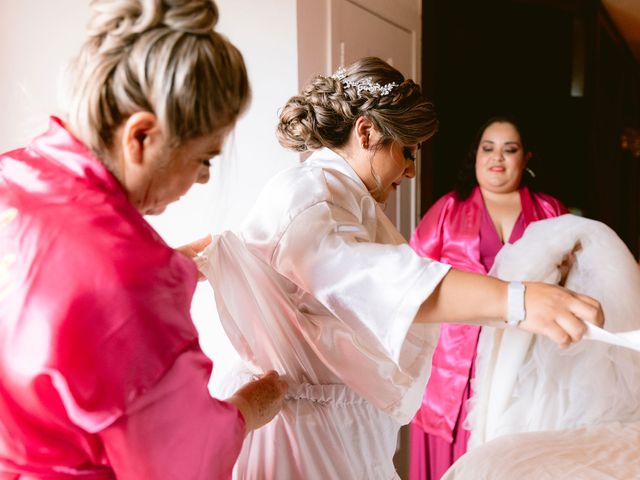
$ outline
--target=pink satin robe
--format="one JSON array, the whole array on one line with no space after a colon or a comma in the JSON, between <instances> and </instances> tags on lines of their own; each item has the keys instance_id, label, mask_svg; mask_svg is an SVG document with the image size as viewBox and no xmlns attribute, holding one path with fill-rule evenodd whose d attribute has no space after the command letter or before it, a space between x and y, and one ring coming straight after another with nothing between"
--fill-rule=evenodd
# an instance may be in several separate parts
<instances>
[{"instance_id":1,"label":"pink satin robe","mask_svg":"<svg viewBox=\"0 0 640 480\"><path fill-rule=\"evenodd\" d=\"M53 117L49 131L34 140L29 147L0 155L0 479L69 478L105 479L228 478L244 439L244 421L235 406L211 398L206 388L212 364L201 351L189 311L197 276L194 262L167 246L129 201L124 190L97 158Z\"/></svg>"},{"instance_id":2,"label":"pink satin robe","mask_svg":"<svg viewBox=\"0 0 640 480\"><path fill-rule=\"evenodd\" d=\"M464 390L470 378L480 327L476 326L448 324L441 327L440 339L433 356L432 370L421 406L413 422L429 434L437 435L453 443L453 432L461 410ZM485 208L480 190L477 186L467 200L459 201L453 192L441 197L424 216L413 235L410 244L418 254L450 265L461 270L484 274L488 273L480 260L480 231L483 212ZM535 221L560 215L567 212L566 207L553 197L540 193L532 193L524 186L520 191L524 227Z\"/></svg>"}]
</instances>

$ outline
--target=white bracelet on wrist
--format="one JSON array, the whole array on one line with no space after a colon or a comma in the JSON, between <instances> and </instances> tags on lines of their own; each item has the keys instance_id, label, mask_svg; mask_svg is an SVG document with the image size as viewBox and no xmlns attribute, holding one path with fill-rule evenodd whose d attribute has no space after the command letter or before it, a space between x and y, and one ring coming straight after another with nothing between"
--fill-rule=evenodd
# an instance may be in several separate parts
<instances>
[{"instance_id":1,"label":"white bracelet on wrist","mask_svg":"<svg viewBox=\"0 0 640 480\"><path fill-rule=\"evenodd\" d=\"M516 327L520 322L524 320L526 316L524 296L525 294L525 287L523 283L518 281L513 281L508 283L508 309L507 324Z\"/></svg>"}]
</instances>

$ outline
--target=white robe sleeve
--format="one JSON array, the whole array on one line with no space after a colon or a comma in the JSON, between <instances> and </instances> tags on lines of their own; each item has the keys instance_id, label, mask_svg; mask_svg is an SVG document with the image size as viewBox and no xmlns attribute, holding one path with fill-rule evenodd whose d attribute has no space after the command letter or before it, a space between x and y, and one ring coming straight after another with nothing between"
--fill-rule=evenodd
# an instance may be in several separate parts
<instances>
[{"instance_id":1,"label":"white robe sleeve","mask_svg":"<svg viewBox=\"0 0 640 480\"><path fill-rule=\"evenodd\" d=\"M449 266L420 257L407 244L393 245L373 243L363 226L347 211L322 202L304 211L293 220L279 242L272 260L272 266L280 273L321 302L344 326L363 340L379 344L389 358L395 362L399 361L404 340L421 304L426 300L448 271Z\"/></svg>"},{"instance_id":2,"label":"white robe sleeve","mask_svg":"<svg viewBox=\"0 0 640 480\"><path fill-rule=\"evenodd\" d=\"M307 209L294 218L280 239L271 259L273 268L320 302L333 315L315 316L312 308L308 313L309 322L304 323L304 335L315 352L336 375L357 392L402 422L410 420L419 405L430 369L431 356L439 335L438 326L412 325L419 307L433 291L448 271L449 266L420 257L406 244L383 244L373 242L364 226L350 212L323 201Z\"/></svg>"},{"instance_id":3,"label":"white robe sleeve","mask_svg":"<svg viewBox=\"0 0 640 480\"><path fill-rule=\"evenodd\" d=\"M439 325L413 324L418 308L448 272L449 266L423 258L416 254L385 219L367 227L352 214L327 202L319 202L284 220L284 228L276 234L262 235L277 224L273 218L259 218L253 222L253 237L244 231L242 239L229 232L216 236L206 252L207 261L204 270L214 289L220 320L230 340L252 374L274 369L289 378L291 391L306 384L315 385L343 384L400 423L408 423L419 407L431 367L431 357L439 337ZM390 233L383 238L398 244L375 243L371 237L376 231Z\"/></svg>"}]
</instances>

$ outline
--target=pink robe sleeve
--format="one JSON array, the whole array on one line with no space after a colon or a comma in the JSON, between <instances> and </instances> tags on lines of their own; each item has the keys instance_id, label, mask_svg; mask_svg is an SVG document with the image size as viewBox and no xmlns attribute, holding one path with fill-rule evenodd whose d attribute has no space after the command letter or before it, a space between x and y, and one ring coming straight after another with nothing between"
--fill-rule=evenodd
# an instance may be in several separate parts
<instances>
[{"instance_id":1,"label":"pink robe sleeve","mask_svg":"<svg viewBox=\"0 0 640 480\"><path fill-rule=\"evenodd\" d=\"M123 416L99 434L102 439L116 477L121 480L138 479L231 479L231 471L240 451L244 435L244 420L234 405L210 397L206 387L211 363L199 350L194 349L181 355L163 378L151 389L132 403Z\"/></svg>"}]
</instances>

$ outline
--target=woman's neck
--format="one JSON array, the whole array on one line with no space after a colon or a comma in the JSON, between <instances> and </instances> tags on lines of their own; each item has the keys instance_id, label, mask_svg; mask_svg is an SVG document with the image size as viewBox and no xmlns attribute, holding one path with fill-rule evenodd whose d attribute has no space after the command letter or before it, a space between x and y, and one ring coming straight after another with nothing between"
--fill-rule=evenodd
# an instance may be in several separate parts
<instances>
[{"instance_id":1,"label":"woman's neck","mask_svg":"<svg viewBox=\"0 0 640 480\"><path fill-rule=\"evenodd\" d=\"M333 149L333 151L339 155L349 164L367 188L371 191L372 186L370 185L371 163L362 158L361 153L357 148L352 148L351 142L349 142L342 147Z\"/></svg>"},{"instance_id":2,"label":"woman's neck","mask_svg":"<svg viewBox=\"0 0 640 480\"><path fill-rule=\"evenodd\" d=\"M480 187L480 190L485 203L490 203L495 205L520 204L520 194L519 190L512 191L508 192L499 192L491 191L487 189Z\"/></svg>"}]
</instances>

